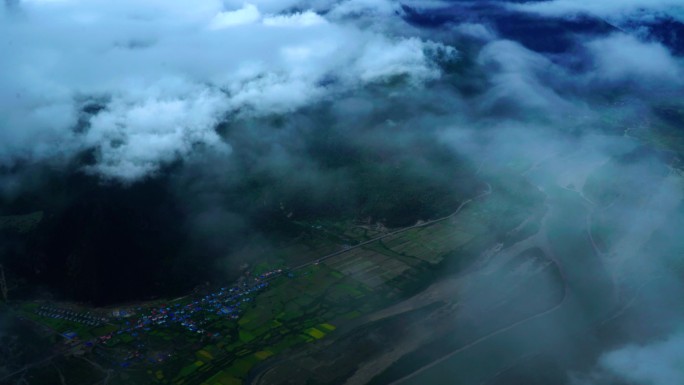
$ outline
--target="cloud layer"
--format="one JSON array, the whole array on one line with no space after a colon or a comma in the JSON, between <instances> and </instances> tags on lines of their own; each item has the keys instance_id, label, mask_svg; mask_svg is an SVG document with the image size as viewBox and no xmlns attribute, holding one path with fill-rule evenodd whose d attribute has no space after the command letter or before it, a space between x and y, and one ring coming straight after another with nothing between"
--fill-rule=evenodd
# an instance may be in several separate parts
<instances>
[{"instance_id":1,"label":"cloud layer","mask_svg":"<svg viewBox=\"0 0 684 385\"><path fill-rule=\"evenodd\" d=\"M214 274L226 275L280 242L301 235L295 220L372 221L396 228L445 214L482 189L481 179L508 173L539 188L559 188L571 195L583 191L594 172L610 162L625 161L614 172L622 201L594 209L610 218L615 254L600 261L632 295L654 271L668 278L642 290L651 300L682 291L667 263L680 259L681 189L674 156L677 131L659 131L668 119L676 122L684 87L684 64L669 44L620 25L630 20L678 19L678 1L586 1L504 2L357 0L144 0L25 0L0 8L0 159L0 199L14 210L46 209L57 225L32 249L41 261L101 258L79 274L75 291L88 294L99 285L122 296L102 300L120 301L158 287L129 285L127 281L175 285L157 265L168 262L169 274L188 287ZM682 337L668 328L670 339L597 353L596 370L581 378L594 385L617 381L657 385L683 380L675 368ZM663 301L632 305L640 327L646 318L678 319L654 310ZM109 269L113 258L120 258L118 275L91 280L101 265ZM568 320L549 326L549 336L569 334ZM501 198L501 207L515 207L521 198L512 193ZM557 350L582 348L577 341L562 342ZM32 260L18 257L16 265L34 269ZM56 281L65 277L59 261L54 262ZM638 335L639 328L626 327L625 340ZM569 228L583 241L586 228ZM649 236L662 233L663 241L655 243ZM593 205L583 194L580 208Z\"/></svg>"},{"instance_id":2,"label":"cloud layer","mask_svg":"<svg viewBox=\"0 0 684 385\"><path fill-rule=\"evenodd\" d=\"M415 87L439 77L440 71L430 56L437 51L455 56L455 50L419 38L388 35L359 28L354 23L340 21L350 14L370 10L386 16L388 2L350 1L337 5L330 4L327 18L311 10L280 13L288 4L271 2L237 3L203 0L190 6L183 1L109 4L104 2L79 0L49 1L32 0L20 3L19 10L2 9L0 32L7 59L0 80L2 105L3 146L0 150L0 162L6 166L21 160L42 160L57 157L69 157L84 150L95 151L96 163L86 169L108 178L133 181L155 172L162 165L189 154L194 145L228 148L214 132L216 124L236 114L254 116L285 113L362 86L403 77ZM82 110L84 103L98 103L103 108L85 117ZM80 117L87 124L82 133L76 130Z\"/></svg>"},{"instance_id":3,"label":"cloud layer","mask_svg":"<svg viewBox=\"0 0 684 385\"><path fill-rule=\"evenodd\" d=\"M653 12L669 12L674 11L674 15L682 17L681 8L681 2L677 0L625 0L621 1L601 0L550 0L546 1L538 1L522 2L522 4L514 4L509 7L520 10L535 12L544 15L571 17L581 13L587 13L607 18L622 17L640 11L647 11L646 14L653 14Z\"/></svg>"}]
</instances>

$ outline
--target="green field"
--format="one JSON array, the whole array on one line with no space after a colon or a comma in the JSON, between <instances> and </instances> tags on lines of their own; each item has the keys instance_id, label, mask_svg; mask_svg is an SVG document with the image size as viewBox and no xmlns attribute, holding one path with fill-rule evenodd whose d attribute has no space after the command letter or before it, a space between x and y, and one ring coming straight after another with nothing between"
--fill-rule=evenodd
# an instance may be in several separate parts
<instances>
[{"instance_id":1,"label":"green field","mask_svg":"<svg viewBox=\"0 0 684 385\"><path fill-rule=\"evenodd\" d=\"M492 193L467 205L455 216L427 226L414 228L359 247L354 245L394 231L377 225L352 222L302 222L297 224L309 234L265 257L250 270L253 277L278 269L285 270L269 279L267 288L251 291L234 305L233 315L207 310L193 310L193 317L200 319L196 325L164 324L152 327L139 326L129 331L146 314L150 316L165 306L177 312L191 306L207 294L197 293L169 303L159 300L131 307L126 317L111 317L111 309L92 309L65 304L74 312L92 311L107 318L107 323L89 326L66 320L40 316L36 313L44 303L22 303L18 309L26 317L49 328L56 335L71 332L77 334L74 344L93 362L102 367L114 367L109 384L134 384L138 383L231 385L243 383L255 367L291 354L301 354L342 337L347 329L357 327L363 316L391 305L422 290L439 276L467 267L481 252L496 242L514 237L508 233L539 210L542 202L530 186L512 181L494 185ZM313 263L325 255L346 250L319 263ZM53 337L55 344L65 344L64 337ZM307 264L304 268L290 271L286 267Z\"/></svg>"}]
</instances>

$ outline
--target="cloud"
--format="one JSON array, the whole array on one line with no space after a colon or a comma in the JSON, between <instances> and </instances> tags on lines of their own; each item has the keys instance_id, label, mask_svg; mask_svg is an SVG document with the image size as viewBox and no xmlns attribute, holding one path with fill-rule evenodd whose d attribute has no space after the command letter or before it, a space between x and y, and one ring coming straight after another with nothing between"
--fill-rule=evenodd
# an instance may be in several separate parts
<instances>
[{"instance_id":1,"label":"cloud","mask_svg":"<svg viewBox=\"0 0 684 385\"><path fill-rule=\"evenodd\" d=\"M496 33L491 30L490 28L482 24L476 23L464 22L466 23L461 23L454 26L453 30L461 34L475 38L487 41L488 40L492 40L496 37Z\"/></svg>"},{"instance_id":2,"label":"cloud","mask_svg":"<svg viewBox=\"0 0 684 385\"><path fill-rule=\"evenodd\" d=\"M443 8L454 4L448 0L405 0L401 3L409 6L413 8L430 9L436 9Z\"/></svg>"},{"instance_id":3,"label":"cloud","mask_svg":"<svg viewBox=\"0 0 684 385\"><path fill-rule=\"evenodd\" d=\"M682 366L684 359L684 333L678 332L663 340L643 345L631 344L603 354L600 358L597 370L584 378L572 378L572 383L576 385L596 385L612 383L616 379L635 385L668 385L684 383L684 370Z\"/></svg>"},{"instance_id":4,"label":"cloud","mask_svg":"<svg viewBox=\"0 0 684 385\"><path fill-rule=\"evenodd\" d=\"M313 11L308 11L304 12L300 12L288 15L277 15L264 18L263 23L264 25L276 27L305 27L327 23L325 19Z\"/></svg>"},{"instance_id":5,"label":"cloud","mask_svg":"<svg viewBox=\"0 0 684 385\"><path fill-rule=\"evenodd\" d=\"M591 41L586 44L594 60L596 75L599 79L610 81L621 81L635 79L639 82L650 82L655 80L678 83L681 79L681 72L682 64L676 59L672 57L667 48L658 43L640 41L631 36L623 34L615 34L608 37Z\"/></svg>"},{"instance_id":6,"label":"cloud","mask_svg":"<svg viewBox=\"0 0 684 385\"><path fill-rule=\"evenodd\" d=\"M261 15L257 7L253 4L245 3L243 7L240 9L232 11L226 11L218 13L211 21L209 27L211 29L220 29L233 27L241 25L254 23L260 19Z\"/></svg>"},{"instance_id":7,"label":"cloud","mask_svg":"<svg viewBox=\"0 0 684 385\"><path fill-rule=\"evenodd\" d=\"M276 14L284 12L295 7L307 5L308 2L312 5L319 2L313 1L289 0L250 0L246 2L257 7L262 14ZM223 0L222 3L226 9L238 9L245 6L245 0ZM323 0L322 4L330 4L329 0Z\"/></svg>"},{"instance_id":8,"label":"cloud","mask_svg":"<svg viewBox=\"0 0 684 385\"><path fill-rule=\"evenodd\" d=\"M88 167L88 171L129 182L154 173L162 166L179 158L192 156L191 148L196 145L218 146L220 140L213 131L218 122L237 115L252 116L286 113L366 85L402 76L413 86L438 78L441 72L429 53L439 50L452 52L448 47L422 39L366 29L333 17L329 20L312 10L286 12L295 2L254 1L247 3L201 0L197 2L152 0L143 4L129 0L112 3L96 0L70 0L61 2L32 1L20 3L21 13L0 13L0 41L5 49L4 71L0 75L0 99L3 103L0 163L9 166L22 159L40 161L60 157L66 159L89 149L97 154L97 163ZM387 10L396 8L390 1L353 1L312 3L312 7L326 5L330 15L345 15L350 12L361 11L383 16L380 20L401 19ZM84 101L94 101L105 106L90 116L81 112ZM90 121L85 130L75 129L83 119Z\"/></svg>"},{"instance_id":9,"label":"cloud","mask_svg":"<svg viewBox=\"0 0 684 385\"><path fill-rule=\"evenodd\" d=\"M420 82L437 78L440 73L438 69L430 66L425 50L436 47L432 45L426 45L418 39L411 38L395 43L388 39L378 38L369 42L364 48L363 52L355 63L354 68L363 82L372 82L389 79L395 76L410 75L416 81ZM446 48L447 55L455 55L455 50Z\"/></svg>"},{"instance_id":10,"label":"cloud","mask_svg":"<svg viewBox=\"0 0 684 385\"><path fill-rule=\"evenodd\" d=\"M513 9L536 13L549 16L570 16L582 13L587 13L602 17L609 18L620 17L640 11L644 10L666 12L671 12L675 15L683 16L679 10L683 4L678 0L623 0L619 1L605 0L553 0L549 1L534 1L511 4L507 6Z\"/></svg>"},{"instance_id":11,"label":"cloud","mask_svg":"<svg viewBox=\"0 0 684 385\"><path fill-rule=\"evenodd\" d=\"M91 126L84 139L84 145L97 149L97 164L88 168L89 171L127 182L136 180L157 171L161 164L168 163L179 157L188 156L198 144L228 151L228 146L221 141L214 128L219 121L221 112L227 102L225 95L219 92L196 87L189 85L187 91L170 93L168 89L161 89L155 94L148 95L143 99L134 100L124 97L116 98L109 103L106 110L96 115L91 121Z\"/></svg>"},{"instance_id":12,"label":"cloud","mask_svg":"<svg viewBox=\"0 0 684 385\"><path fill-rule=\"evenodd\" d=\"M400 4L390 0L342 0L332 9L330 13L332 17L344 17L361 16L365 14L371 14L385 16L392 15L400 11Z\"/></svg>"},{"instance_id":13,"label":"cloud","mask_svg":"<svg viewBox=\"0 0 684 385\"><path fill-rule=\"evenodd\" d=\"M478 57L478 64L487 70L490 75L491 85L484 94L481 103L486 110L502 104L511 104L530 109L552 110L557 113L570 108L569 103L560 96L553 88L553 77L564 78L563 71L544 56L529 50L516 42L505 40L497 40L485 45Z\"/></svg>"},{"instance_id":14,"label":"cloud","mask_svg":"<svg viewBox=\"0 0 684 385\"><path fill-rule=\"evenodd\" d=\"M290 0L151 0L143 2L91 0L29 1L13 5L21 12L0 13L0 45L4 50L0 83L0 167L88 158L79 167L88 173L134 186L121 190L134 191L145 178L159 176L161 188L186 213L172 227L185 229L211 257L244 258L235 251L245 233L259 241L271 232L284 211L296 218L324 218L328 215L358 216L377 202L382 204L374 221L398 211L385 197L408 192L428 201L433 194L456 199L453 190L478 187L473 175L451 184L454 170L484 165L478 177L496 180L500 173L529 174L531 183L581 189L596 168L635 149L639 141L623 133L649 114L653 85L681 86L681 63L658 44L639 40L620 33L598 38L584 37L571 52L537 53L517 41L498 39L485 17L454 17L467 22L438 30L410 27L402 20L400 2L387 0L300 1ZM654 199L613 205L626 219L611 228L636 242L619 244L613 250L630 249L625 269L606 262L606 268L623 273L622 281L637 287L643 280L644 265L654 265L653 249L668 253L679 235L674 229L671 243L645 250L646 237L667 225L682 198L680 184L655 185L647 178L657 167L641 162L638 167L619 168L636 183L619 185L619 191L633 192L641 185ZM672 369L675 343L664 342L641 346L633 345L606 354L600 361L601 376L658 385L660 372L679 382ZM520 9L541 12L534 6L563 6L548 14L565 16L570 3L558 1L520 5ZM0 189L21 197L20 181L0 174ZM437 217L436 211L409 208L410 216ZM611 5L604 9L579 0L575 6L605 14ZM505 11L487 3L486 10L507 23ZM443 7L447 1L409 2L423 8ZM639 100L621 107L609 107L627 97ZM171 175L163 174L164 166L182 164ZM616 86L635 83L638 92ZM651 365L648 360L659 355L667 357ZM496 167L497 175L490 175L487 167ZM197 254L178 249L181 256ZM653 288L657 295L670 291ZM628 10L634 2L620 3ZM516 202L500 201L501 207Z\"/></svg>"}]
</instances>

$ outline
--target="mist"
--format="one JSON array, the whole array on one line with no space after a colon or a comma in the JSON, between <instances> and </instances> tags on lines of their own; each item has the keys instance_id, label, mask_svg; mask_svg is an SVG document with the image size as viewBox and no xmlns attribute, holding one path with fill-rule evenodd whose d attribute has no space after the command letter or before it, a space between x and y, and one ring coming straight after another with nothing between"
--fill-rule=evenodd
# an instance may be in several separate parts
<instances>
[{"instance_id":1,"label":"mist","mask_svg":"<svg viewBox=\"0 0 684 385\"><path fill-rule=\"evenodd\" d=\"M684 10L678 1L454 1L334 0L173 1L9 0L0 9L0 179L0 216L43 215L35 229L0 228L0 259L20 297L44 296L100 306L183 295L202 285L233 281L298 238L309 236L311 224L322 222L360 222L398 229L447 215L489 187L497 200L489 208L502 222L480 222L492 235L468 251L476 262L445 268L458 273L426 286L455 301L453 315L435 317L431 328L416 321L403 338L417 344L373 376L373 383L659 385L681 382L684 267L681 227L684 222L684 194L681 167L684 82ZM478 335L483 343L461 351L468 337ZM528 233L527 222L538 226Z\"/></svg>"}]
</instances>

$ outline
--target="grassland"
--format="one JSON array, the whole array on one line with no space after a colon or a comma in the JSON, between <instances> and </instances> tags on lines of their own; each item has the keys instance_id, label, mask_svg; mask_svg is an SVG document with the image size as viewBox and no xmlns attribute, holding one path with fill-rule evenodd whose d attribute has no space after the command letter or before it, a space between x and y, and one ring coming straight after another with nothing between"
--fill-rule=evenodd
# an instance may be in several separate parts
<instances>
[{"instance_id":1,"label":"grassland","mask_svg":"<svg viewBox=\"0 0 684 385\"><path fill-rule=\"evenodd\" d=\"M26 233L37 227L43 219L44 215L43 211L37 211L32 213L21 215L16 215L0 216L0 231L5 230L12 230L21 233Z\"/></svg>"}]
</instances>

